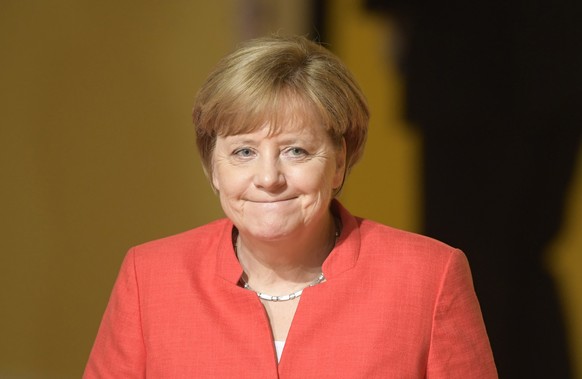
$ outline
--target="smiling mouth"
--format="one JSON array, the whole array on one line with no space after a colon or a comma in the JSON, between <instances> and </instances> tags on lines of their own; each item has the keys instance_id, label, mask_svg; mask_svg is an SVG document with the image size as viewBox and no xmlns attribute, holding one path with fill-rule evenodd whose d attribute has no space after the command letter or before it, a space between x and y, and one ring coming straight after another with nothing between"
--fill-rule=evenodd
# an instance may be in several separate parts
<instances>
[{"instance_id":1,"label":"smiling mouth","mask_svg":"<svg viewBox=\"0 0 582 379\"><path fill-rule=\"evenodd\" d=\"M287 202L295 199L298 197L293 197L291 198L280 199L262 200L248 200L249 202L261 204L274 204L278 203Z\"/></svg>"}]
</instances>

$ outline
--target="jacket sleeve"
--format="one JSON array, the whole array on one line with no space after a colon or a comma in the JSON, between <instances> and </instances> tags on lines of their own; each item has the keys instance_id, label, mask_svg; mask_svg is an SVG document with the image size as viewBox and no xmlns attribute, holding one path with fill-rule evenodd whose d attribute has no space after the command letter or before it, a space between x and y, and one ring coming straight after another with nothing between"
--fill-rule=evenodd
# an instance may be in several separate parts
<instances>
[{"instance_id":1,"label":"jacket sleeve","mask_svg":"<svg viewBox=\"0 0 582 379\"><path fill-rule=\"evenodd\" d=\"M454 250L449 259L442 280L434 312L432 334L427 369L427 379L461 378L484 379L497 379L497 373L477 298L474 290L469 266L465 256L460 250Z\"/></svg>"},{"instance_id":2,"label":"jacket sleeve","mask_svg":"<svg viewBox=\"0 0 582 379\"><path fill-rule=\"evenodd\" d=\"M84 379L98 378L102 379L111 378L145 378L145 349L141 323L139 292L136 274L134 251L130 250L126 256L122 265L103 318L83 376Z\"/></svg>"}]
</instances>

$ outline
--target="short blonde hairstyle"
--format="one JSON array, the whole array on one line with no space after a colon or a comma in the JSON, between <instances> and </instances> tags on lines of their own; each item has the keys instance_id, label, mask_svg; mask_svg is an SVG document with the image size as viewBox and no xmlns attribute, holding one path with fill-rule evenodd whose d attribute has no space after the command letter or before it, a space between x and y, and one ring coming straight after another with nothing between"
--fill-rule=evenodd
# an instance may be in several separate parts
<instances>
[{"instance_id":1,"label":"short blonde hairstyle","mask_svg":"<svg viewBox=\"0 0 582 379\"><path fill-rule=\"evenodd\" d=\"M369 117L367 102L360 88L347 68L336 56L320 45L300 36L283 37L271 36L248 41L240 48L221 60L198 92L193 109L193 119L196 129L197 145L205 172L211 179L212 173L212 157L217 136L226 136L252 132L268 124L274 133L291 112L302 112L304 117L306 108L315 114L334 142L340 147L344 139L346 143L346 166L348 171L361 158L366 139Z\"/></svg>"}]
</instances>

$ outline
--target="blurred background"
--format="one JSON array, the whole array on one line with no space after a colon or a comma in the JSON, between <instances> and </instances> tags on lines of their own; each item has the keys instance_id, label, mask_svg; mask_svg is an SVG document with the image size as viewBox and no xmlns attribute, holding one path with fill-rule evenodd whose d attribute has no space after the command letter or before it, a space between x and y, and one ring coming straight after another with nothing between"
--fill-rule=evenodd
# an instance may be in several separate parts
<instances>
[{"instance_id":1,"label":"blurred background","mask_svg":"<svg viewBox=\"0 0 582 379\"><path fill-rule=\"evenodd\" d=\"M501 378L582 378L582 156L580 152L580 112L579 35L571 27L579 14L559 3L546 7L530 3L525 11L516 6L468 8L464 6L404 6L397 1L315 0L116 1L38 0L5 0L0 3L0 168L2 173L0 243L0 378L80 378L123 256L132 245L184 231L223 216L220 207L205 178L196 151L190 112L197 90L217 60L246 39L270 33L307 35L325 44L350 67L369 99L372 117L366 154L350 175L340 199L355 214L408 230L425 233L461 248L468 254Z\"/></svg>"}]
</instances>

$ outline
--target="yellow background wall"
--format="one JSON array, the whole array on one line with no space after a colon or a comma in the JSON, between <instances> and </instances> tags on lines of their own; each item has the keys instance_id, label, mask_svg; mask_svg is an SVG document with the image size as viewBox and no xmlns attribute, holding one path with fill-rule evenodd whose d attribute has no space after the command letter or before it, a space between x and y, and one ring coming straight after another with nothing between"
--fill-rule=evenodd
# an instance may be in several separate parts
<instances>
[{"instance_id":1,"label":"yellow background wall","mask_svg":"<svg viewBox=\"0 0 582 379\"><path fill-rule=\"evenodd\" d=\"M419 230L420 202L419 151L420 138L402 119L403 106L401 98L402 84L387 52L390 29L382 20L364 12L359 6L359 2L350 1L332 2L329 30L330 47L350 68L367 96L371 113L371 120L368 139L363 159L354 168L341 195L341 199L353 213L407 230Z\"/></svg>"},{"instance_id":2,"label":"yellow background wall","mask_svg":"<svg viewBox=\"0 0 582 379\"><path fill-rule=\"evenodd\" d=\"M582 378L582 261L582 148L579 152L577 167L567 203L567 211L565 217L565 224L560 234L551 248L548 257L550 266L557 280L562 296L567 324L569 328L569 339L571 344L573 361L576 369L577 378Z\"/></svg>"},{"instance_id":3,"label":"yellow background wall","mask_svg":"<svg viewBox=\"0 0 582 379\"><path fill-rule=\"evenodd\" d=\"M196 90L217 60L235 45L235 10L229 1L200 2L196 1L15 1L2 1L0 8L0 92L2 200L0 278L0 378L79 378L85 363L123 255L131 245L178 232L207 222L222 214L204 177L197 159L190 113Z\"/></svg>"},{"instance_id":4,"label":"yellow background wall","mask_svg":"<svg viewBox=\"0 0 582 379\"><path fill-rule=\"evenodd\" d=\"M241 35L241 11L232 0L198 1L91 2L70 0L46 1L4 0L0 5L0 141L1 203L0 234L0 378L79 378L124 253L132 245L194 227L221 216L220 208L204 177L196 153L189 111L196 91L217 59L233 48ZM420 223L418 162L419 138L401 121L400 81L383 52L386 48L387 25L362 12L357 1L333 1L329 34L333 49L351 67L369 99L373 115L367 152L348 180L341 199L354 213L410 230L417 230ZM582 223L582 179L578 180L565 234L555 246L554 268L561 277L575 337L582 342L582 311L580 274L582 245L579 230ZM578 356L582 362L582 347L576 344Z\"/></svg>"}]
</instances>

